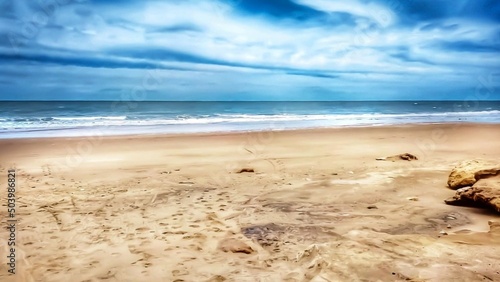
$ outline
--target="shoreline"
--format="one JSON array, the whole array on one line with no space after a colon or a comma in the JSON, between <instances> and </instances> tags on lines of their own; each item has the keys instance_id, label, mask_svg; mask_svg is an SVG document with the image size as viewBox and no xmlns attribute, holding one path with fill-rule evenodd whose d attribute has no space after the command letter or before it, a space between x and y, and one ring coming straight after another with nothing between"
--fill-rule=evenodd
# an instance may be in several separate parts
<instances>
[{"instance_id":1,"label":"shoreline","mask_svg":"<svg viewBox=\"0 0 500 282\"><path fill-rule=\"evenodd\" d=\"M270 133L283 133L298 132L303 133L323 131L338 130L362 129L383 128L425 127L428 126L446 126L455 128L462 126L495 126L500 125L500 121L496 123L487 122L439 122L417 123L386 124L370 125L359 125L337 126L317 127L282 129L269 130L269 129L244 130L224 131L202 132L149 133L111 134L98 135L64 136L48 137L44 136L38 137L9 137L3 138L0 133L0 141L9 140L24 140L37 139L41 140L60 139L70 140L74 139L91 138L97 137L106 139L133 138L149 138L172 137L188 137L215 136L240 135Z\"/></svg>"}]
</instances>

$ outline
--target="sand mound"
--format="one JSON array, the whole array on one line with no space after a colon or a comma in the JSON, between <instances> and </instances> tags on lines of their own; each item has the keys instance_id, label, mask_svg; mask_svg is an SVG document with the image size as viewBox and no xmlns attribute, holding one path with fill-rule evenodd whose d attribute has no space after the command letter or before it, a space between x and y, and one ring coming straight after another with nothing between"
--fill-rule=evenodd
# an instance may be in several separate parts
<instances>
[{"instance_id":1,"label":"sand mound","mask_svg":"<svg viewBox=\"0 0 500 282\"><path fill-rule=\"evenodd\" d=\"M477 245L475 241L469 241L476 236L466 235L452 235L440 238L428 236L420 236L406 235L394 236L384 233L365 230L353 230L344 237L324 244L313 244L297 255L296 262L298 267L295 271L303 274L304 279L299 281L372 281L375 276L378 281L457 281L456 277L462 277L462 281L495 280L498 276L498 272L486 270L488 263L492 263L496 258L487 258L483 256L494 255L494 250L488 250L487 246ZM462 260L463 256L471 252L476 253L478 258L482 253L484 260L484 265L472 267ZM490 222L491 231L483 234L482 243L493 242L495 230L500 229L499 224L495 222ZM457 248L451 241L461 241L461 248ZM480 274L479 271L488 274ZM448 255L437 255L444 253Z\"/></svg>"}]
</instances>

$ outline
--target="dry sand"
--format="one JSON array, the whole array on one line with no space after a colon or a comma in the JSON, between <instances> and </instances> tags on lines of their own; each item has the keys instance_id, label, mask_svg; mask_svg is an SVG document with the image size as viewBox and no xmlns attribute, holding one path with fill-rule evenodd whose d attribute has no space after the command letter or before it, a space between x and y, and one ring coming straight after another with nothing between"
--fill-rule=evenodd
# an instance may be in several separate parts
<instances>
[{"instance_id":1,"label":"dry sand","mask_svg":"<svg viewBox=\"0 0 500 282\"><path fill-rule=\"evenodd\" d=\"M4 228L0 232L0 281L500 281L500 227L489 232L488 220L500 221L498 215L479 209L444 205L443 201L455 192L446 188L447 177L452 167L459 161L478 158L500 160L500 125L449 124L389 127L355 128L237 134L117 137L97 138L0 140L0 186L6 187L8 168L16 167L18 188L17 275L8 277L5 240L9 234ZM418 155L419 161L378 161L374 159L407 152ZM4 226L6 215L6 189L2 188L0 217ZM234 173L241 168L253 168L256 172ZM449 235L439 234L444 229Z\"/></svg>"}]
</instances>

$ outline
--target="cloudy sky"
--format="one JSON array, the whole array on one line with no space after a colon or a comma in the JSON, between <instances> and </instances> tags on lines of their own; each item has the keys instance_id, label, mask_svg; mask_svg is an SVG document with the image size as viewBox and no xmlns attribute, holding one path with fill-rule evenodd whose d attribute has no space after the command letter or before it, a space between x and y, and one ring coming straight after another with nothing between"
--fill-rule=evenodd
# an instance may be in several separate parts
<instances>
[{"instance_id":1,"label":"cloudy sky","mask_svg":"<svg viewBox=\"0 0 500 282\"><path fill-rule=\"evenodd\" d=\"M500 99L500 0L214 0L210 1L170 0L39 0L0 0L0 99L15 100L109 100L124 99L147 100L423 100Z\"/></svg>"}]
</instances>

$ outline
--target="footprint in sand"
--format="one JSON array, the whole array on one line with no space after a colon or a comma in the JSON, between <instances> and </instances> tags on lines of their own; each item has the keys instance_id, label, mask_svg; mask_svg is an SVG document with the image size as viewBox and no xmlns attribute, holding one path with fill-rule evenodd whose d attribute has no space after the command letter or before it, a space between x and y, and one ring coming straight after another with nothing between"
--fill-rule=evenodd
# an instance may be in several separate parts
<instances>
[{"instance_id":1,"label":"footprint in sand","mask_svg":"<svg viewBox=\"0 0 500 282\"><path fill-rule=\"evenodd\" d=\"M42 172L44 175L45 176L51 176L52 174L52 170L50 165L49 164L45 164L40 168L42 168Z\"/></svg>"}]
</instances>

